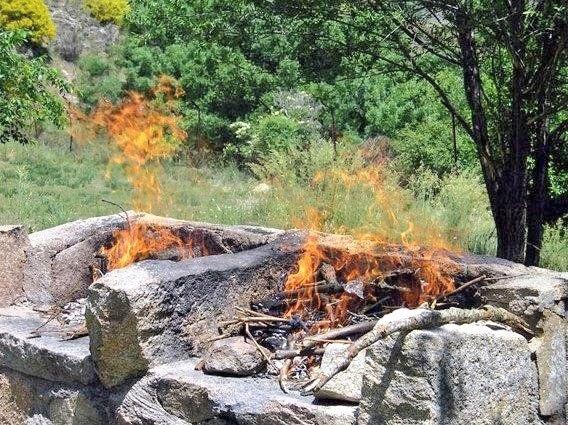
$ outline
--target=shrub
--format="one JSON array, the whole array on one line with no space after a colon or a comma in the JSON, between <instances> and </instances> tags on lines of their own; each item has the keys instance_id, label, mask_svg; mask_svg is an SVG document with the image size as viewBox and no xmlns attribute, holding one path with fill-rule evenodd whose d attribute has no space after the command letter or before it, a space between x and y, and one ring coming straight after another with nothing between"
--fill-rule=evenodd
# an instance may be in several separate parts
<instances>
[{"instance_id":1,"label":"shrub","mask_svg":"<svg viewBox=\"0 0 568 425\"><path fill-rule=\"evenodd\" d=\"M124 19L130 10L130 5L128 0L85 0L85 5L96 19L103 23L109 22L121 25Z\"/></svg>"},{"instance_id":2,"label":"shrub","mask_svg":"<svg viewBox=\"0 0 568 425\"><path fill-rule=\"evenodd\" d=\"M117 102L123 95L124 79L120 72L111 59L105 56L97 55L84 55L79 61L79 71L76 83L77 91L79 98L89 109L95 106L102 100L107 100L113 103Z\"/></svg>"},{"instance_id":3,"label":"shrub","mask_svg":"<svg viewBox=\"0 0 568 425\"><path fill-rule=\"evenodd\" d=\"M30 39L34 42L40 44L54 38L56 34L56 28L52 20L48 9L43 0L3 0L0 3L0 26L11 31L16 30L24 30L30 32Z\"/></svg>"},{"instance_id":4,"label":"shrub","mask_svg":"<svg viewBox=\"0 0 568 425\"><path fill-rule=\"evenodd\" d=\"M34 135L30 135L31 130L39 130L44 123L51 122L57 125L64 125L64 107L60 95L66 88L64 82L56 70L46 65L43 58L27 58L16 50L25 40L22 32L7 32L0 30L0 100L0 143L11 140L26 142L34 139Z\"/></svg>"}]
</instances>

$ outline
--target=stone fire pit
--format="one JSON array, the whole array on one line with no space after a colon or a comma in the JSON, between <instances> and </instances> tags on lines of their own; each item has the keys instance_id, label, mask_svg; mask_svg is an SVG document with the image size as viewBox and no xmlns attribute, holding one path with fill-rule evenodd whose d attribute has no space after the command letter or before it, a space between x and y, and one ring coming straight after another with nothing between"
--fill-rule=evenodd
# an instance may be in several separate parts
<instances>
[{"instance_id":1,"label":"stone fire pit","mask_svg":"<svg viewBox=\"0 0 568 425\"><path fill-rule=\"evenodd\" d=\"M199 235L210 255L176 261L165 259L146 260L106 273L97 252L112 239L114 232L128 225L122 216L110 216L78 221L28 235L21 226L0 226L0 424L302 424L358 424L566 424L568 403L568 364L566 314L568 275L494 259L474 256L455 256L463 275L472 278L483 275L496 279L478 288L484 303L505 308L527 322L533 335L522 335L505 326L490 322L463 325L449 324L433 329L393 335L370 346L314 396L282 392L275 376L261 374L245 377L212 375L201 371L200 357L210 348L221 323L234 316L236 309L281 290L282 284L295 265L302 247L303 232L244 226L223 226L166 219L145 214L130 213L130 220L169 228L183 235ZM329 344L323 356L322 369L332 366L346 348L340 344ZM329 236L327 244L349 244L348 238Z\"/></svg>"}]
</instances>

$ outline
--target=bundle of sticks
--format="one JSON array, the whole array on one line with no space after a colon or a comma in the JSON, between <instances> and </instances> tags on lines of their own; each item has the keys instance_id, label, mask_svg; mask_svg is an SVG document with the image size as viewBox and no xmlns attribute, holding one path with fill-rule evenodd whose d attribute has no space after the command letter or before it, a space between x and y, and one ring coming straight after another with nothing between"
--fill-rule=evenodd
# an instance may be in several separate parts
<instances>
[{"instance_id":1,"label":"bundle of sticks","mask_svg":"<svg viewBox=\"0 0 568 425\"><path fill-rule=\"evenodd\" d=\"M318 390L336 374L345 369L358 353L375 342L396 332L407 332L417 329L427 329L449 323L469 323L481 320L501 322L530 336L531 331L526 323L506 310L490 306L475 308L458 308L455 300L491 279L481 276L461 284L454 291L440 295L415 309L408 309L401 301L403 294L412 289L398 284L417 272L410 269L394 270L367 284L355 282L339 283L334 273L325 265L319 272L320 279L312 287L320 294L333 296L346 293L355 298L364 298L357 306L357 311L348 311L348 322L334 324L322 319L322 314L285 315L283 311L301 295L301 290L286 291L271 298L254 304L250 308L238 307L233 318L222 323L223 328L232 328L233 332L223 334L215 339L221 339L237 332L244 334L256 347L268 363L271 372L278 375L282 390L297 389L304 393L312 393ZM327 344L331 343L344 343L349 345L346 356L331 373L323 374L319 370L318 366ZM372 286L372 297L366 299ZM325 312L325 306L320 310Z\"/></svg>"}]
</instances>

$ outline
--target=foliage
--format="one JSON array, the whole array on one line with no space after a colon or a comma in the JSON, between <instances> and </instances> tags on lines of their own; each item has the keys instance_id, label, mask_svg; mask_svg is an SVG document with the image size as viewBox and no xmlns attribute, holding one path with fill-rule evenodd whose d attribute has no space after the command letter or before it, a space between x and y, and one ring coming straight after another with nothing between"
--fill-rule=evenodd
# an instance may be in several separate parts
<instances>
[{"instance_id":1,"label":"foliage","mask_svg":"<svg viewBox=\"0 0 568 425\"><path fill-rule=\"evenodd\" d=\"M264 20L287 19L298 48L317 55L319 50L337 59L322 64L318 77L329 80L329 74L346 73L347 68L357 71L399 75L424 81L475 145L496 224L499 256L517 261L526 261L529 265L538 263L539 249L544 221L550 222L568 213L568 191L557 194L548 179L548 175L565 174L565 170L550 169L558 164L550 156L551 151L562 157L568 135L568 120L564 113L568 92L567 78L568 60L568 5L561 2L508 2L476 1L452 2L437 0L421 0L369 2L306 0L279 2L255 0L256 11ZM457 91L445 83L448 75L461 76L463 88ZM306 72L314 70L308 62Z\"/></svg>"},{"instance_id":2,"label":"foliage","mask_svg":"<svg viewBox=\"0 0 568 425\"><path fill-rule=\"evenodd\" d=\"M305 148L311 143L321 141L320 126L318 115L320 105L316 102L305 92L295 92L281 91L273 95L274 108L269 114L254 114L248 122L237 121L230 125L236 136L236 143L225 146L225 155L240 157L248 161L256 161L263 157L268 157L276 152L284 153Z\"/></svg>"},{"instance_id":3,"label":"foliage","mask_svg":"<svg viewBox=\"0 0 568 425\"><path fill-rule=\"evenodd\" d=\"M114 61L108 57L100 54L90 54L81 57L78 63L78 67L79 71L76 83L77 93L82 103L89 109L91 109L104 100L114 103L118 102L122 98L125 81L119 70L114 63Z\"/></svg>"},{"instance_id":4,"label":"foliage","mask_svg":"<svg viewBox=\"0 0 568 425\"><path fill-rule=\"evenodd\" d=\"M21 30L29 31L31 40L36 43L41 44L55 37L56 33L56 28L52 20L48 9L43 0L3 0L0 4L0 27L10 31Z\"/></svg>"},{"instance_id":5,"label":"foliage","mask_svg":"<svg viewBox=\"0 0 568 425\"><path fill-rule=\"evenodd\" d=\"M39 130L41 125L47 122L51 122L61 126L64 122L64 106L61 98L58 93L62 93L66 86L56 70L46 65L43 58L26 58L15 49L26 40L21 32L10 32L0 31L0 95L0 142L11 140L25 142L34 138L29 129Z\"/></svg>"},{"instance_id":6,"label":"foliage","mask_svg":"<svg viewBox=\"0 0 568 425\"><path fill-rule=\"evenodd\" d=\"M103 23L111 22L121 26L130 9L130 5L128 0L85 0L86 7L97 20Z\"/></svg>"}]
</instances>

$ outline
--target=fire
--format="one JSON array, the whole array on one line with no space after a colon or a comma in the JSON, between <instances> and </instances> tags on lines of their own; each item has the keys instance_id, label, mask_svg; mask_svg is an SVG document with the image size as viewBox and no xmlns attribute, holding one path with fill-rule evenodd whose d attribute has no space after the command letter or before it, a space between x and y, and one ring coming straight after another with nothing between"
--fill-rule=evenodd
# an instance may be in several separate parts
<instances>
[{"instance_id":1,"label":"fire","mask_svg":"<svg viewBox=\"0 0 568 425\"><path fill-rule=\"evenodd\" d=\"M284 286L285 293L292 295L285 313L288 317L298 315L305 319L315 319L318 328L344 325L351 314L379 301L373 294L372 285L394 271L404 269L415 270L397 283L402 287L400 301L404 306L418 306L454 289L454 279L455 267L448 257L448 250L453 248L433 221L424 223L416 219L406 211L407 200L402 192L385 183L385 169L380 166L373 165L353 171L334 169L316 173L311 185L330 184L341 185L348 190L368 190L375 202L369 212L369 225L361 228L342 228L342 233L352 234L357 248L352 252L348 249L327 249L313 230L322 230L325 226L324 220L327 215L325 211L306 209L304 228L311 229L294 272L288 276ZM334 270L341 285L350 284L359 286L362 296L345 290L330 296L318 292L318 275L323 264L330 265Z\"/></svg>"},{"instance_id":2,"label":"fire","mask_svg":"<svg viewBox=\"0 0 568 425\"><path fill-rule=\"evenodd\" d=\"M72 138L81 141L92 139L98 130L103 129L108 136L113 152L109 163L122 165L133 191L132 203L135 210L151 212L161 202L162 192L160 161L173 156L187 135L179 125L180 118L175 114L176 100L184 94L176 80L167 76L161 76L151 93L156 100L152 101L140 93L130 92L123 101L115 105L105 100L90 114L86 114L74 107L69 107L69 116L72 123L70 134ZM109 269L124 267L132 263L149 257L155 253L174 248L183 256L192 256L192 246L167 229L154 227L138 223L129 223L129 228L115 232L113 246L102 248L101 253L107 257Z\"/></svg>"},{"instance_id":3,"label":"fire","mask_svg":"<svg viewBox=\"0 0 568 425\"><path fill-rule=\"evenodd\" d=\"M171 157L178 148L180 142L188 136L179 126L177 117L163 112L157 109L142 95L131 91L124 101L117 105L113 105L108 102L103 102L95 111L92 116L94 122L105 129L117 148L117 152L110 161L124 166L128 179L134 190L134 198L133 203L136 210L151 211L156 203L160 200L162 191L158 175L160 170L159 165L159 160Z\"/></svg>"},{"instance_id":4,"label":"fire","mask_svg":"<svg viewBox=\"0 0 568 425\"><path fill-rule=\"evenodd\" d=\"M172 230L165 227L156 226L141 222L136 222L126 229L115 232L113 239L113 244L109 247L103 247L101 252L107 260L107 266L108 270L112 270L125 267L136 262L151 258L157 254L169 251L175 251L175 257L182 259L195 257L197 255L209 255L204 243L196 241L190 237L185 239L175 234Z\"/></svg>"}]
</instances>

